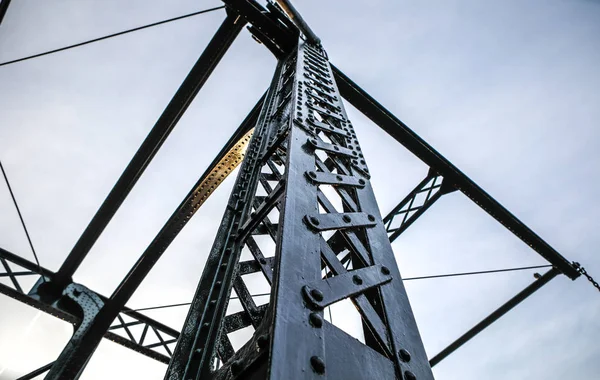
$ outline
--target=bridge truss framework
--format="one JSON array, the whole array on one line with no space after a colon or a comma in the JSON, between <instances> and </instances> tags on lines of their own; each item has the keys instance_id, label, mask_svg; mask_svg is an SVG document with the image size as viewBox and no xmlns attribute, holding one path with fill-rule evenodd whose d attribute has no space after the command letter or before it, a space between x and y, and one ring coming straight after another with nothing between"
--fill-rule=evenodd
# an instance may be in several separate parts
<instances>
[{"instance_id":1,"label":"bridge truss framework","mask_svg":"<svg viewBox=\"0 0 600 380\"><path fill-rule=\"evenodd\" d=\"M20 378L26 380L47 372L46 379L77 379L103 337L169 365L165 379L370 379L433 379L431 368L560 273L574 280L581 274L578 265L567 260L331 63L320 41L288 1L263 6L252 0L224 0L227 16L57 272L52 272L0 247L1 276L9 278L12 286L0 284L0 293L74 324L74 333L57 360ZM76 270L238 34L246 24L253 37L271 51L279 62L270 86L109 298L71 281ZM390 244L442 197L454 192L464 194L551 264L551 269L431 359L426 356ZM242 165L185 323L180 332L125 306L149 271L202 204L234 169ZM430 168L423 180L382 219L370 183L369 170L353 128L345 112L342 97ZM350 299L361 315L365 342L354 339L324 318L324 309L342 300ZM270 303L257 306L243 276L260 272L271 286ZM249 327L255 329L252 338L236 351L227 334ZM275 248L272 253L260 249L254 238L260 235L272 238ZM234 289L244 310L230 314L225 312ZM23 276L39 275L37 283L28 292L19 284ZM243 248L251 252L252 259L240 260ZM135 337L131 327L142 326L142 335Z\"/></svg>"}]
</instances>

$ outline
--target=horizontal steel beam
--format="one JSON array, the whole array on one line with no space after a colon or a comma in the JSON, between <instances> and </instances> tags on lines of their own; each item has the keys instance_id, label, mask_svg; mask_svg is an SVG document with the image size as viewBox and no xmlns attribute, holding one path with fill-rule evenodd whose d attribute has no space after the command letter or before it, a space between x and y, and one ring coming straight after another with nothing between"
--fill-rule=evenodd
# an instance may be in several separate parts
<instances>
[{"instance_id":1,"label":"horizontal steel beam","mask_svg":"<svg viewBox=\"0 0 600 380\"><path fill-rule=\"evenodd\" d=\"M0 284L0 293L4 294L16 300L61 319L74 325L78 325L81 321L80 317L66 310L57 308L42 301L33 294L29 294L23 291L17 285L12 288L4 284ZM105 338L115 342L164 363L168 363L170 359L168 356L147 347L135 340L121 336L113 329L105 334ZM126 307L122 309L121 314L129 317L152 330L156 330L161 336L165 336L171 339L179 337L179 332L165 325L129 308ZM43 275L47 280L51 281L56 274L51 271L10 252L0 248L0 260L5 260L10 263L19 267L30 271L39 275ZM106 302L108 298L100 294L97 295ZM114 327L119 328L119 324Z\"/></svg>"},{"instance_id":2,"label":"horizontal steel beam","mask_svg":"<svg viewBox=\"0 0 600 380\"><path fill-rule=\"evenodd\" d=\"M444 177L445 181L463 193L499 222L553 265L562 273L573 279L577 278L580 274L571 263L516 217L432 147L337 68L333 66L335 78L342 96L366 116L430 167Z\"/></svg>"}]
</instances>

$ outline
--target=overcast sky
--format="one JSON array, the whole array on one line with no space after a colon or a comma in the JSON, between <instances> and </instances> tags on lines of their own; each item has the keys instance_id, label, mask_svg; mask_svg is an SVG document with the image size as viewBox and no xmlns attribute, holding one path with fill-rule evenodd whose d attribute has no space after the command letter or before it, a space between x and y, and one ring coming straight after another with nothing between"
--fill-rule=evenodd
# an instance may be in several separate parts
<instances>
[{"instance_id":1,"label":"overcast sky","mask_svg":"<svg viewBox=\"0 0 600 380\"><path fill-rule=\"evenodd\" d=\"M296 5L322 40L330 60L570 260L579 261L600 279L599 225L600 139L600 2L595 0L425 1L295 1ZM8 173L43 266L56 271L224 17L222 10L22 63L0 67L0 158ZM276 62L267 50L243 31L147 170L75 276L75 280L103 294L110 294L269 84ZM583 278L574 282L560 276L433 369L437 379L597 379L600 372L600 296ZM403 277L541 264L546 262L461 194L446 195L393 244ZM21 57L217 5L219 1L148 1L14 0L0 28L0 62ZM533 280L533 271L407 282L407 289L428 355L432 356ZM190 301L235 177L230 176L173 243L127 305L134 308ZM55 359L70 336L71 326L0 295L0 380L11 380ZM373 176L372 182L384 216L426 175L427 167L352 108L348 108ZM81 379L162 379L166 366L104 339ZM33 260L5 185L0 184L0 247ZM185 307L147 312L150 316L179 329L187 313Z\"/></svg>"}]
</instances>

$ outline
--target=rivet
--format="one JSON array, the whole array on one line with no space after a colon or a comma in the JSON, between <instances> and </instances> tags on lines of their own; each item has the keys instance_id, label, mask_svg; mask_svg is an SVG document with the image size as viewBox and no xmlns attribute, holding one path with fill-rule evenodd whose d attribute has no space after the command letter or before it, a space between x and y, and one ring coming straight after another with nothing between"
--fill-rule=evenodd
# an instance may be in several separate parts
<instances>
[{"instance_id":1,"label":"rivet","mask_svg":"<svg viewBox=\"0 0 600 380\"><path fill-rule=\"evenodd\" d=\"M339 175L337 175L336 178L338 181L342 181L343 179L343 177Z\"/></svg>"},{"instance_id":2,"label":"rivet","mask_svg":"<svg viewBox=\"0 0 600 380\"><path fill-rule=\"evenodd\" d=\"M263 349L267 347L268 341L268 335L265 334L260 336L257 339L257 344L260 349Z\"/></svg>"},{"instance_id":3,"label":"rivet","mask_svg":"<svg viewBox=\"0 0 600 380\"><path fill-rule=\"evenodd\" d=\"M346 215L345 214L342 218L344 222L349 223L351 222L351 220L350 216Z\"/></svg>"},{"instance_id":4,"label":"rivet","mask_svg":"<svg viewBox=\"0 0 600 380\"><path fill-rule=\"evenodd\" d=\"M387 275L391 274L390 273L390 269L385 266L382 266L381 270L382 274Z\"/></svg>"},{"instance_id":5,"label":"rivet","mask_svg":"<svg viewBox=\"0 0 600 380\"><path fill-rule=\"evenodd\" d=\"M359 181L358 181L360 185L365 185L366 183L367 182L363 179L359 179Z\"/></svg>"},{"instance_id":6,"label":"rivet","mask_svg":"<svg viewBox=\"0 0 600 380\"><path fill-rule=\"evenodd\" d=\"M313 225L318 226L320 222L319 222L318 218L314 217L310 217L310 221Z\"/></svg>"},{"instance_id":7,"label":"rivet","mask_svg":"<svg viewBox=\"0 0 600 380\"><path fill-rule=\"evenodd\" d=\"M315 179L317 176L317 174L313 171L311 171L308 173L311 178Z\"/></svg>"},{"instance_id":8,"label":"rivet","mask_svg":"<svg viewBox=\"0 0 600 380\"><path fill-rule=\"evenodd\" d=\"M310 361L311 365L315 373L319 374L323 374L325 371L325 364L323 360L320 357L316 356L311 356Z\"/></svg>"},{"instance_id":9,"label":"rivet","mask_svg":"<svg viewBox=\"0 0 600 380\"><path fill-rule=\"evenodd\" d=\"M415 380L417 379L415 375L410 371L405 371L404 374L405 380Z\"/></svg>"},{"instance_id":10,"label":"rivet","mask_svg":"<svg viewBox=\"0 0 600 380\"><path fill-rule=\"evenodd\" d=\"M322 318L318 313L314 312L312 312L309 316L309 320L312 326L316 327L317 328L321 328L323 323L323 319Z\"/></svg>"},{"instance_id":11,"label":"rivet","mask_svg":"<svg viewBox=\"0 0 600 380\"><path fill-rule=\"evenodd\" d=\"M320 290L316 289L312 289L310 292L311 296L318 302L322 301L324 297L322 292Z\"/></svg>"},{"instance_id":12,"label":"rivet","mask_svg":"<svg viewBox=\"0 0 600 380\"><path fill-rule=\"evenodd\" d=\"M237 375L242 369L242 363L240 360L236 360L232 362L230 368L233 375Z\"/></svg>"},{"instance_id":13,"label":"rivet","mask_svg":"<svg viewBox=\"0 0 600 380\"><path fill-rule=\"evenodd\" d=\"M259 260L259 261L261 264L265 264L267 263L266 259L261 257Z\"/></svg>"},{"instance_id":14,"label":"rivet","mask_svg":"<svg viewBox=\"0 0 600 380\"><path fill-rule=\"evenodd\" d=\"M369 214L368 217L369 221L371 221L371 222L375 221L375 217L373 215Z\"/></svg>"},{"instance_id":15,"label":"rivet","mask_svg":"<svg viewBox=\"0 0 600 380\"><path fill-rule=\"evenodd\" d=\"M411 356L409 352L405 349L400 349L399 352L399 356L401 360L405 362L409 362L411 358Z\"/></svg>"},{"instance_id":16,"label":"rivet","mask_svg":"<svg viewBox=\"0 0 600 380\"><path fill-rule=\"evenodd\" d=\"M353 283L357 285L361 285L363 282L362 278L358 275L354 275L352 278Z\"/></svg>"}]
</instances>

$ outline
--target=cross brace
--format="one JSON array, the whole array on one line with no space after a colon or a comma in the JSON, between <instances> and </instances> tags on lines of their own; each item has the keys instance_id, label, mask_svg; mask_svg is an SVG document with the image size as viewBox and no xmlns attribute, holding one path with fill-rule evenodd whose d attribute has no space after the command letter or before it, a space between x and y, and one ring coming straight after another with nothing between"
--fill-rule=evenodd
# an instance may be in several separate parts
<instances>
[{"instance_id":1,"label":"cross brace","mask_svg":"<svg viewBox=\"0 0 600 380\"><path fill-rule=\"evenodd\" d=\"M460 190L555 267L433 358L429 363L433 366L559 273L574 279L580 275L576 268L331 63L314 33L287 0L280 6L269 2L265 8L253 0L225 0L228 16L56 274L1 249L0 262L13 287L0 284L0 292L75 324L73 337L57 361L31 373L50 370L47 379L77 379L102 336L171 365L166 378L180 379L183 373L219 379L248 378L301 378L327 376L334 378L368 378L377 372L379 378L427 379L432 376L389 245L444 194ZM71 282L71 277L245 23L256 40L264 44L280 61L269 92L258 103L110 298ZM178 332L124 306L144 277L202 203L243 159L244 163L181 336ZM430 167L427 177L382 220L369 185L369 171L341 101L342 96ZM351 300L361 315L364 339L359 343L323 318L323 309L343 299ZM244 276L261 272L272 289L269 304L255 304ZM253 337L236 350L229 335L246 328L254 329ZM22 276L43 275L31 291L25 294L19 280ZM243 311L230 313L226 310L230 298L240 299ZM260 240L269 237L277 247L275 252L266 252ZM363 357L362 367L344 360L343 355ZM135 337L129 327L143 325L142 337ZM242 247L251 253L252 260L240 261ZM157 335L158 343L146 343L150 333ZM298 342L293 347L288 343L291 336ZM2 14L9 1L2 1ZM255 193L261 187L267 196Z\"/></svg>"}]
</instances>

